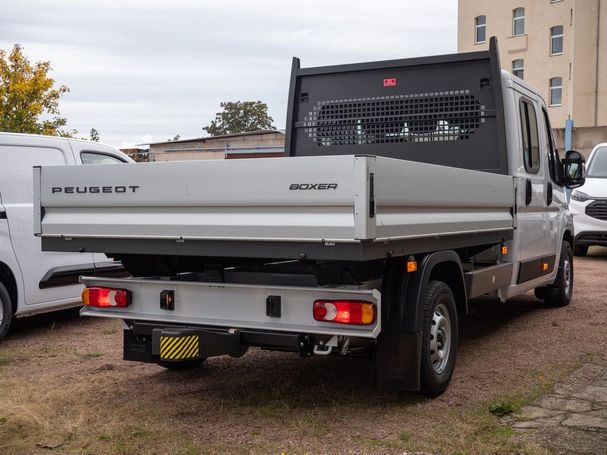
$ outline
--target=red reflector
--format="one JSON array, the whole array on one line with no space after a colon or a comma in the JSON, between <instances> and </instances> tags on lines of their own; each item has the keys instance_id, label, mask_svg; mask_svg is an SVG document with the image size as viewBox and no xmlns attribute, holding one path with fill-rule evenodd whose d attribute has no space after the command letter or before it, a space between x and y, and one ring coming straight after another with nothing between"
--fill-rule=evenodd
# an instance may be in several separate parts
<instances>
[{"instance_id":1,"label":"red reflector","mask_svg":"<svg viewBox=\"0 0 607 455\"><path fill-rule=\"evenodd\" d=\"M369 302L352 300L315 300L313 308L313 316L315 320L339 323L343 324L364 325L372 324L375 320L375 305Z\"/></svg>"},{"instance_id":2,"label":"red reflector","mask_svg":"<svg viewBox=\"0 0 607 455\"><path fill-rule=\"evenodd\" d=\"M389 78L383 80L383 86L385 87L389 87L396 86L396 78Z\"/></svg>"},{"instance_id":3,"label":"red reflector","mask_svg":"<svg viewBox=\"0 0 607 455\"><path fill-rule=\"evenodd\" d=\"M130 304L130 291L123 289L119 289L99 287L92 287L88 288L85 288L82 294L82 298L84 305L103 308L126 307Z\"/></svg>"}]
</instances>

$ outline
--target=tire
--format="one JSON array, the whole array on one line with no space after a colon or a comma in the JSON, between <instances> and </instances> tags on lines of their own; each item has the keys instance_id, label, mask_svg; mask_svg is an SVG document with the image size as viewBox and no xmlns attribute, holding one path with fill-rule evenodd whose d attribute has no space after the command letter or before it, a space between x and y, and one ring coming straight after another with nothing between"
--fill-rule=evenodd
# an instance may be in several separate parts
<instances>
[{"instance_id":1,"label":"tire","mask_svg":"<svg viewBox=\"0 0 607 455\"><path fill-rule=\"evenodd\" d=\"M12 322L13 314L12 306L9 293L8 292L2 283L0 283L0 341L6 336L8 332Z\"/></svg>"},{"instance_id":2,"label":"tire","mask_svg":"<svg viewBox=\"0 0 607 455\"><path fill-rule=\"evenodd\" d=\"M575 256L578 256L583 257L587 256L588 251L589 247L588 245L575 245L574 248L574 252Z\"/></svg>"},{"instance_id":3,"label":"tire","mask_svg":"<svg viewBox=\"0 0 607 455\"><path fill-rule=\"evenodd\" d=\"M447 389L454 369L458 342L458 327L457 310L453 293L447 284L441 281L434 280L429 282L425 290L423 300L423 309L424 313L420 377L421 391L423 396L432 397L440 395Z\"/></svg>"},{"instance_id":4,"label":"tire","mask_svg":"<svg viewBox=\"0 0 607 455\"><path fill-rule=\"evenodd\" d=\"M189 360L177 362L172 362L158 361L157 364L168 370L175 371L183 371L192 370L201 366L206 359L198 359L194 360Z\"/></svg>"},{"instance_id":5,"label":"tire","mask_svg":"<svg viewBox=\"0 0 607 455\"><path fill-rule=\"evenodd\" d=\"M535 293L536 297L542 299L547 305L555 307L563 307L570 303L573 292L574 273L573 262L573 256L571 247L568 242L563 241L561 249L561 255L559 261L559 266L556 278L553 285L541 288L536 288Z\"/></svg>"}]
</instances>

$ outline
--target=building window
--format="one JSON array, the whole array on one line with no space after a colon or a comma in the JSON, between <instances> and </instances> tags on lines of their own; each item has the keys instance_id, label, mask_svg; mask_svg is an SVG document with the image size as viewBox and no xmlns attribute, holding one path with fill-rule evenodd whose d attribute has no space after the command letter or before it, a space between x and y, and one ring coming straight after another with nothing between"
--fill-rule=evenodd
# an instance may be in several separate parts
<instances>
[{"instance_id":1,"label":"building window","mask_svg":"<svg viewBox=\"0 0 607 455\"><path fill-rule=\"evenodd\" d=\"M522 79L524 78L524 60L522 59L516 59L512 61L512 74Z\"/></svg>"},{"instance_id":2,"label":"building window","mask_svg":"<svg viewBox=\"0 0 607 455\"><path fill-rule=\"evenodd\" d=\"M562 78L558 77L550 78L550 106L562 106Z\"/></svg>"},{"instance_id":3,"label":"building window","mask_svg":"<svg viewBox=\"0 0 607 455\"><path fill-rule=\"evenodd\" d=\"M486 42L486 16L482 15L475 18L475 44Z\"/></svg>"},{"instance_id":4,"label":"building window","mask_svg":"<svg viewBox=\"0 0 607 455\"><path fill-rule=\"evenodd\" d=\"M517 8L513 10L513 36L523 35L525 32L525 12L524 8Z\"/></svg>"},{"instance_id":5,"label":"building window","mask_svg":"<svg viewBox=\"0 0 607 455\"><path fill-rule=\"evenodd\" d=\"M551 37L551 43L550 54L553 55L563 54L563 26L555 26L550 29Z\"/></svg>"}]
</instances>

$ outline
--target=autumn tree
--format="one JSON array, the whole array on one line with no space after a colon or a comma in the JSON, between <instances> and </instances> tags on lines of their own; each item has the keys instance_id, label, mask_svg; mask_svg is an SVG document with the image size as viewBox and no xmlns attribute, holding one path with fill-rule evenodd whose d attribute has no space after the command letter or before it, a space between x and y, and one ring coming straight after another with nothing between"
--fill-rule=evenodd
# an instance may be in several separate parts
<instances>
[{"instance_id":1,"label":"autumn tree","mask_svg":"<svg viewBox=\"0 0 607 455\"><path fill-rule=\"evenodd\" d=\"M219 104L223 110L217 113L215 119L210 124L202 129L212 136L241 133L276 128L272 125L273 119L268 114L268 108L267 104L260 101L238 101L234 102L223 102Z\"/></svg>"},{"instance_id":2,"label":"autumn tree","mask_svg":"<svg viewBox=\"0 0 607 455\"><path fill-rule=\"evenodd\" d=\"M24 54L21 46L17 43L9 54L0 48L0 131L39 134L69 136L74 134L63 130L68 120L60 116L58 105L61 96L69 91L68 87L62 85L56 88L54 80L47 75L51 69L50 62L46 61L37 62L33 66Z\"/></svg>"}]
</instances>

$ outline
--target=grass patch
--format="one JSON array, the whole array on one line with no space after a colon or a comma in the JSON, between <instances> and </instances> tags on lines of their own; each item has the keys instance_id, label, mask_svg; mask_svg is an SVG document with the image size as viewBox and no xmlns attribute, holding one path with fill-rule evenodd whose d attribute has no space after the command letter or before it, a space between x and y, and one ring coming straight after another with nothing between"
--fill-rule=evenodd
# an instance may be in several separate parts
<instances>
[{"instance_id":1,"label":"grass patch","mask_svg":"<svg viewBox=\"0 0 607 455\"><path fill-rule=\"evenodd\" d=\"M103 356L103 353L97 352L89 352L87 353L78 353L78 356L84 359L89 360L95 359Z\"/></svg>"},{"instance_id":2,"label":"grass patch","mask_svg":"<svg viewBox=\"0 0 607 455\"><path fill-rule=\"evenodd\" d=\"M0 367L10 365L14 363L16 359L12 356L1 353L0 354Z\"/></svg>"},{"instance_id":3,"label":"grass patch","mask_svg":"<svg viewBox=\"0 0 607 455\"><path fill-rule=\"evenodd\" d=\"M411 438L411 436L408 432L404 431L402 432L401 432L399 436L399 440L404 443L406 443L410 442Z\"/></svg>"},{"instance_id":4,"label":"grass patch","mask_svg":"<svg viewBox=\"0 0 607 455\"><path fill-rule=\"evenodd\" d=\"M498 417L503 417L512 413L515 412L515 407L513 404L506 402L494 402L489 407L489 412L494 415Z\"/></svg>"}]
</instances>

